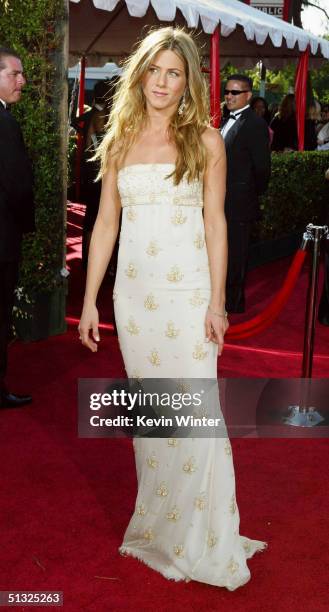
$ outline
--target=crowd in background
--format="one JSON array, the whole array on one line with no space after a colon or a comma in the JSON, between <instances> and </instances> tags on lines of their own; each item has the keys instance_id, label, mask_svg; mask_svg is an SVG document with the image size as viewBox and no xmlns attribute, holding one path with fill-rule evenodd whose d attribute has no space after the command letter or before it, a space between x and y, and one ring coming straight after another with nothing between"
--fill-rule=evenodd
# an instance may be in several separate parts
<instances>
[{"instance_id":1,"label":"crowd in background","mask_svg":"<svg viewBox=\"0 0 329 612\"><path fill-rule=\"evenodd\" d=\"M269 105L264 97L258 96L252 98L250 105L257 115L263 118L268 125L271 146L271 150L277 152L298 151L298 140L295 97L293 93L285 95L279 105L275 103ZM306 112L305 125L305 141L304 148L306 151L317 150L329 150L329 103L322 104L315 99L309 105ZM224 103L222 109L223 122L228 112Z\"/></svg>"}]
</instances>

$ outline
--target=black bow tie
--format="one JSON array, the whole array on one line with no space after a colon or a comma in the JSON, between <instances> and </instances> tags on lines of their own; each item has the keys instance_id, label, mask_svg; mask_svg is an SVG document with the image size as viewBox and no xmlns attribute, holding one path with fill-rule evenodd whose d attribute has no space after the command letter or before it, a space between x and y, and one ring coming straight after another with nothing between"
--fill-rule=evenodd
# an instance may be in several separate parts
<instances>
[{"instance_id":1,"label":"black bow tie","mask_svg":"<svg viewBox=\"0 0 329 612\"><path fill-rule=\"evenodd\" d=\"M230 113L229 118L230 119L237 120L242 113L243 112L241 112L236 114Z\"/></svg>"}]
</instances>

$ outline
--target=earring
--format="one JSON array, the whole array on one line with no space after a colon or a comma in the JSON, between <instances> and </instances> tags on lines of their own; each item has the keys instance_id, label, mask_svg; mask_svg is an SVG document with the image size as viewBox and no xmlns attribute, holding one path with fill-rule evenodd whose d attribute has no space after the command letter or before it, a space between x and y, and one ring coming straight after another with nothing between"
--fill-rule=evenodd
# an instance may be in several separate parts
<instances>
[{"instance_id":1,"label":"earring","mask_svg":"<svg viewBox=\"0 0 329 612\"><path fill-rule=\"evenodd\" d=\"M186 104L185 97L185 90L184 93L182 97L181 101L178 108L178 115L182 116L184 112Z\"/></svg>"}]
</instances>

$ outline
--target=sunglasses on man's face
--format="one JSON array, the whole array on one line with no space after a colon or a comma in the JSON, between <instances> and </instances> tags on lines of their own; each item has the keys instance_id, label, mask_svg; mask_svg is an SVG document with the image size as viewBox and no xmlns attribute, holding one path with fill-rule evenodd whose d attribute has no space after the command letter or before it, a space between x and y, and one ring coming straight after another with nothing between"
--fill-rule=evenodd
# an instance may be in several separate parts
<instances>
[{"instance_id":1,"label":"sunglasses on man's face","mask_svg":"<svg viewBox=\"0 0 329 612\"><path fill-rule=\"evenodd\" d=\"M248 90L231 90L225 89L224 91L224 95L227 95L232 94L233 96L237 96L241 94L242 93L246 93L250 91Z\"/></svg>"}]
</instances>

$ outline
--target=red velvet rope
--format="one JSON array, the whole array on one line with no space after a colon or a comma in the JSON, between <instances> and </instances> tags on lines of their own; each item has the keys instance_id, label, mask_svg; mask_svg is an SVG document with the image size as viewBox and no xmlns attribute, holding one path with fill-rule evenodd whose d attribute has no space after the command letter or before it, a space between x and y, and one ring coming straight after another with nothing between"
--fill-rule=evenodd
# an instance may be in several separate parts
<instances>
[{"instance_id":1,"label":"red velvet rope","mask_svg":"<svg viewBox=\"0 0 329 612\"><path fill-rule=\"evenodd\" d=\"M267 307L262 312L251 319L242 323L230 326L225 335L225 340L239 339L248 337L258 333L269 327L282 310L288 299L295 285L306 257L306 250L299 249L296 253L282 286L275 297Z\"/></svg>"}]
</instances>

